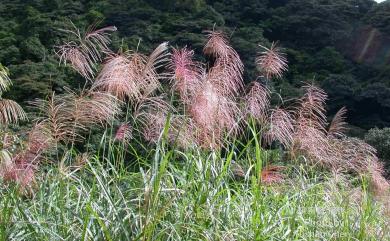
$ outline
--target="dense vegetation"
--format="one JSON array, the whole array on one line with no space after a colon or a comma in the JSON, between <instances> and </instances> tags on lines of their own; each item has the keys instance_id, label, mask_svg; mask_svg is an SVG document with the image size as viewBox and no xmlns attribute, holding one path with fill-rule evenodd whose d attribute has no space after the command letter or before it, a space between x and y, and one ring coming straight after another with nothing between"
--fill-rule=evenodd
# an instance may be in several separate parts
<instances>
[{"instance_id":1,"label":"dense vegetation","mask_svg":"<svg viewBox=\"0 0 390 241\"><path fill-rule=\"evenodd\" d=\"M7 26L1 31L3 43L10 46L0 53L1 60L8 67L0 66L0 110L1 138L0 163L0 236L2 240L16 239L41 240L62 239L103 240L295 240L389 240L390 186L383 164L372 144L376 147L381 158L388 158L388 128L369 130L364 141L347 135L347 119L364 128L387 125L386 63L382 55L387 43L387 3L380 5L367 1L233 1L42 1L7 1L0 8ZM27 115L30 121L21 129L15 127L21 121L26 122ZM338 108L345 104L352 110L347 118L347 108ZM15 101L23 102L28 114ZM380 115L367 115L367 111Z\"/></svg>"},{"instance_id":2,"label":"dense vegetation","mask_svg":"<svg viewBox=\"0 0 390 241\"><path fill-rule=\"evenodd\" d=\"M71 25L70 20L79 27L84 27L102 20L102 26L115 25L120 31L115 35L114 48L150 50L162 41L169 41L174 46L188 45L200 54L203 43L202 31L222 27L231 37L232 43L244 61L247 80L253 80L257 77L252 54L259 42L278 41L287 49L290 71L285 78L274 83L275 90L285 96L297 96L302 82L313 80L321 85L330 95L329 109L332 114L345 105L349 111L348 119L350 123L363 128L381 127L388 126L390 121L390 76L388 52L390 31L388 27L390 2L378 4L371 0L310 0L270 1L266 0L248 1L207 1L203 0L189 1L176 0L160 1L121 0L77 1L69 0L57 1L35 0L3 0L0 9L0 63L9 67L15 86L10 94L20 102L47 95L53 90L62 91L62 86L69 85L78 88L79 82L72 78L69 71L57 68L53 48L65 35L59 30Z\"/></svg>"},{"instance_id":3,"label":"dense vegetation","mask_svg":"<svg viewBox=\"0 0 390 241\"><path fill-rule=\"evenodd\" d=\"M226 160L214 155L190 154L177 153L183 161L173 162L168 150L160 149L161 153L151 157L162 162L161 166L147 167L140 172L131 172L116 165L115 155L106 156L105 163L98 161L103 156L96 156L89 158L84 166L63 167L53 166L37 180L37 192L33 198L24 198L19 195L16 188L2 188L0 201L1 211L0 216L3 223L0 229L0 240L227 240L388 240L390 233L388 219L382 205L373 200L365 181L341 175L321 174L307 166L299 165L284 171L289 174L285 183L272 187L258 185L259 180L257 176L240 181L234 180L226 168ZM248 156L241 160L249 163L255 161ZM140 156L140 161L151 161ZM64 163L71 161L69 157Z\"/></svg>"}]
</instances>

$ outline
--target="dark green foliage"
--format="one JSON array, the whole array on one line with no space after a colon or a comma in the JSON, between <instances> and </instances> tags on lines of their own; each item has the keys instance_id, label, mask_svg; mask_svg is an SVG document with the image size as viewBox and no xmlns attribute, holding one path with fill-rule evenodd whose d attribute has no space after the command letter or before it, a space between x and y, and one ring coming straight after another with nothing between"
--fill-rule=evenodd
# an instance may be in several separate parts
<instances>
[{"instance_id":1,"label":"dark green foliage","mask_svg":"<svg viewBox=\"0 0 390 241\"><path fill-rule=\"evenodd\" d=\"M65 36L61 29L69 28L72 22L82 29L93 23L100 23L99 26L115 25L119 30L113 37L113 49L149 51L164 41L169 41L172 46L177 47L187 46L194 49L199 59L205 39L203 31L215 28L225 31L246 66L244 75L247 82L258 78L254 60L256 54L260 49L257 44L269 45L271 41L280 41L280 45L287 49L289 64L289 72L284 79L272 81L272 87L286 97L296 97L303 82L318 82L330 95L329 107L331 113L345 105L349 110L349 122L364 128L390 125L389 103L390 71L386 57L386 46L390 46L389 28L390 10L390 2L378 4L371 0L249 0L245 1L233 0L109 0L3 0L0 6L0 62L9 67L15 86L9 94L21 102L37 97L41 97L54 90L61 93L63 85L77 88L85 84L70 68L58 68L53 49ZM356 38L363 27L368 25L379 30L380 36L379 41L382 46L376 56L368 56L376 61L356 59L365 44Z\"/></svg>"},{"instance_id":2,"label":"dark green foliage","mask_svg":"<svg viewBox=\"0 0 390 241\"><path fill-rule=\"evenodd\" d=\"M312 0L292 0L283 5L279 6L271 10L271 16L267 21L268 30L265 35L271 38L289 42L290 44L310 47L314 49L322 48L336 43L340 39L347 36L352 29L352 24L359 18L359 11L351 1L339 0L326 1Z\"/></svg>"},{"instance_id":3,"label":"dark green foliage","mask_svg":"<svg viewBox=\"0 0 390 241\"><path fill-rule=\"evenodd\" d=\"M382 3L382 4L374 6L367 15L366 19L368 23L377 28L388 34L390 34L390 1L386 1Z\"/></svg>"},{"instance_id":4,"label":"dark green foliage","mask_svg":"<svg viewBox=\"0 0 390 241\"><path fill-rule=\"evenodd\" d=\"M390 164L390 128L378 129L380 128L372 128L365 136L365 141L377 149L378 155L384 161L387 168L385 169L389 170Z\"/></svg>"}]
</instances>

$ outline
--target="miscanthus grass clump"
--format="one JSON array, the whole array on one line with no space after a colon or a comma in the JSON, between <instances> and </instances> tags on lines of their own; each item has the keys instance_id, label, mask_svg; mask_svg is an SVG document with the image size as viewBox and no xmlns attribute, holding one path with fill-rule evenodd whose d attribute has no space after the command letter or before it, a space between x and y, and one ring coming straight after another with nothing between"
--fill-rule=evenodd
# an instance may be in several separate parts
<instances>
[{"instance_id":1,"label":"miscanthus grass clump","mask_svg":"<svg viewBox=\"0 0 390 241\"><path fill-rule=\"evenodd\" d=\"M2 198L0 202L0 237L5 240L281 240L386 240L390 238L388 229L389 181L385 178L382 164L376 155L376 150L361 140L346 136L346 109L342 108L330 121L326 109L327 94L313 83L303 84L301 98L276 105L271 101L273 81L277 81L288 68L287 59L281 48L272 43L269 48L261 45L255 61L259 71L259 78L247 84L243 77L244 65L224 33L216 30L207 32L203 53L209 61L205 63L198 62L189 48L171 48L167 42L161 44L148 54L132 51L110 50L110 35L117 28L107 27L102 29L66 30L70 35L67 41L55 49L61 64L68 65L85 78L84 88L79 90L65 89L64 93L53 93L45 99L31 101L36 110L31 129L19 136L11 132L5 126L26 119L25 112L14 102L6 99L0 108L2 131L0 135L3 140L0 153L0 187ZM0 84L4 90L11 84L7 71L3 67L0 77Z\"/></svg>"},{"instance_id":2,"label":"miscanthus grass clump","mask_svg":"<svg viewBox=\"0 0 390 241\"><path fill-rule=\"evenodd\" d=\"M0 234L1 240L388 240L390 236L388 218L384 206L375 200L370 192L367 177L354 177L327 172L320 172L314 168L304 164L288 165L280 172L284 181L276 185L265 185L262 179L261 166L269 161L278 157L278 153L262 151L256 154L256 144L250 143L239 152L233 147L222 157L220 152L205 153L198 150L183 152L167 147L162 140L147 156L138 156L138 161L144 164L136 172L134 168L124 168L121 150L123 146L105 138L101 143L110 142L105 150L101 149L97 155L87 156L68 153L62 160L61 165L49 166L37 176L35 194L30 197L21 196L16 185L1 186L0 215L1 226ZM244 176L238 179L234 169L237 164L242 165Z\"/></svg>"}]
</instances>

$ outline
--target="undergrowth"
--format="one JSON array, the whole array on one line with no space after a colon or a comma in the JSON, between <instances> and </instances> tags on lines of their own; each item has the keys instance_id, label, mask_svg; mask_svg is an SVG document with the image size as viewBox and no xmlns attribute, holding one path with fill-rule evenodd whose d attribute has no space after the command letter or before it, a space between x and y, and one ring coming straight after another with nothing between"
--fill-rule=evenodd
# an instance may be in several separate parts
<instances>
[{"instance_id":1,"label":"undergrowth","mask_svg":"<svg viewBox=\"0 0 390 241\"><path fill-rule=\"evenodd\" d=\"M1 185L0 216L1 225L0 236L2 240L388 240L390 236L387 218L384 214L384 207L374 199L369 190L366 177L350 177L346 175L323 172L302 162L287 165L283 171L284 179L282 183L271 185L264 185L259 174L270 158L279 157L277 151L263 150L256 141L249 142L244 148L238 148L233 145L224 153L193 150L182 152L165 144L162 138L156 148L143 155L137 154L136 148L116 143L107 134L102 137L101 146L97 154L90 156L82 156L71 151L66 153L59 164L50 165L41 170L37 178L34 195L28 196L22 195L14 184ZM242 165L245 170L245 176L240 179L234 176L232 169L233 163ZM133 159L132 163L123 163L123 155L131 155Z\"/></svg>"}]
</instances>

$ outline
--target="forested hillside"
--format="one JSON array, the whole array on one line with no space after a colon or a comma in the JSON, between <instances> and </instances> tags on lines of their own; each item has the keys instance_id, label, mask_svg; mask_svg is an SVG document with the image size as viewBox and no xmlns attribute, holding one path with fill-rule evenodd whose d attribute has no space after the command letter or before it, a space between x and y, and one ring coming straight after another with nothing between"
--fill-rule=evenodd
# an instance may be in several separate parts
<instances>
[{"instance_id":1,"label":"forested hillside","mask_svg":"<svg viewBox=\"0 0 390 241\"><path fill-rule=\"evenodd\" d=\"M295 240L390 240L390 0L380 4L370 0L72 0L0 0L0 214L0 240Z\"/></svg>"},{"instance_id":2,"label":"forested hillside","mask_svg":"<svg viewBox=\"0 0 390 241\"><path fill-rule=\"evenodd\" d=\"M69 68L59 67L54 49L67 34L62 30L71 28L72 23L80 28L86 28L92 24L103 26L113 25L118 28L113 41L114 49L150 50L163 41L169 41L172 46L190 45L200 55L204 43L203 30L221 29L230 34L233 47L238 51L246 66L245 79L248 82L257 78L253 52L259 50L258 43L269 43L273 41L280 41L280 45L285 48L288 55L289 71L285 77L272 83L274 90L285 96L297 96L302 82L315 82L325 89L330 95L329 108L331 114L345 104L349 112L348 121L354 125L367 129L374 127L390 126L390 1L379 4L371 0L217 0L93 0L2 0L0 6L0 63L9 68L15 87L7 94L22 103L37 97L43 97L53 90L61 92L66 84L76 88L84 82L77 82L77 75Z\"/></svg>"}]
</instances>

